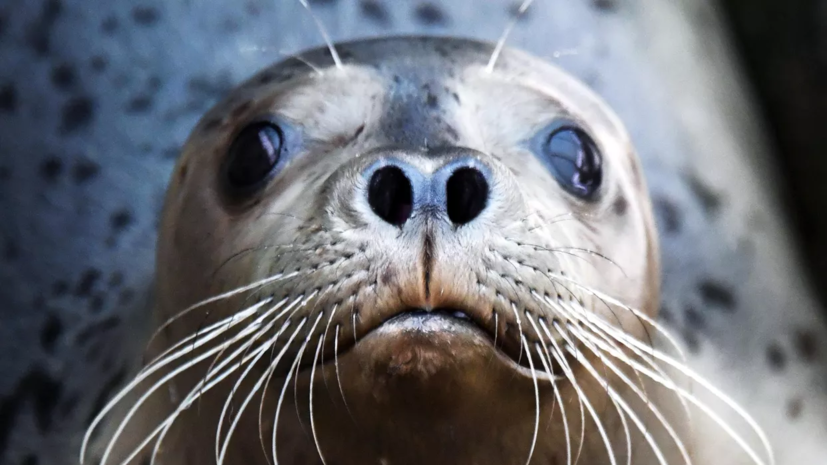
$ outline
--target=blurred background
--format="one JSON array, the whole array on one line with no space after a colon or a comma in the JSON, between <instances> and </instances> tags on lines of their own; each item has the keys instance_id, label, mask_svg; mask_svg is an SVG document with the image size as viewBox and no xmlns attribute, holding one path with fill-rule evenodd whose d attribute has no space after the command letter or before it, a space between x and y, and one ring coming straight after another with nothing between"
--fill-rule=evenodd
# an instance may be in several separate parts
<instances>
[{"instance_id":1,"label":"blurred background","mask_svg":"<svg viewBox=\"0 0 827 465\"><path fill-rule=\"evenodd\" d=\"M146 324L146 299L152 273L156 220L167 179L179 150L198 118L225 92L258 69L289 54L323 43L314 24L295 0L0 0L0 464L29 465L74 463L79 433L127 376L135 350L129 337ZM744 140L761 147L756 157L771 172L766 189L781 201L807 271L799 278L812 284L823 300L827 291L827 165L827 2L812 0L671 0L667 2L611 0L538 0L516 27L509 44L542 56L578 76L610 102L628 125L648 171L692 153L678 122L670 92L683 84L663 68L664 63L682 63L691 79L719 92L730 116L751 122ZM492 41L498 38L520 3L512 1L316 0L310 2L335 40L390 34L419 33L461 35ZM665 203L659 211L660 226L672 226L675 214ZM717 197L700 192L713 208Z\"/></svg>"},{"instance_id":2,"label":"blurred background","mask_svg":"<svg viewBox=\"0 0 827 465\"><path fill-rule=\"evenodd\" d=\"M767 0L720 0L720 11L731 36L738 61L747 77L774 146L774 159L781 173L789 207L802 254L816 283L816 289L822 301L827 297L827 185L825 178L827 174L827 94L827 2L815 0L791 0L782 2Z\"/></svg>"}]
</instances>

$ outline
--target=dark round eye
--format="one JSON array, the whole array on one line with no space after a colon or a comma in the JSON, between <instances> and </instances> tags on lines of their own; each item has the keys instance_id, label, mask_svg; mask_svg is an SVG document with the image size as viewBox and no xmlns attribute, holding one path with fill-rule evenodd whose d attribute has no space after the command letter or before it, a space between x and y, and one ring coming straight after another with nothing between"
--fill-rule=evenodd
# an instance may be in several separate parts
<instances>
[{"instance_id":1,"label":"dark round eye","mask_svg":"<svg viewBox=\"0 0 827 465\"><path fill-rule=\"evenodd\" d=\"M590 199L599 188L602 180L602 161L600 153L594 141L581 129L574 127L566 126L555 131L549 136L543 148L546 157L559 184L570 193L584 199Z\"/></svg>"},{"instance_id":2,"label":"dark round eye","mask_svg":"<svg viewBox=\"0 0 827 465\"><path fill-rule=\"evenodd\" d=\"M225 173L227 181L232 188L242 191L247 191L259 186L262 182L268 179L281 158L284 144L283 133L277 125L267 122L260 122L249 125L240 132L230 146Z\"/></svg>"}]
</instances>

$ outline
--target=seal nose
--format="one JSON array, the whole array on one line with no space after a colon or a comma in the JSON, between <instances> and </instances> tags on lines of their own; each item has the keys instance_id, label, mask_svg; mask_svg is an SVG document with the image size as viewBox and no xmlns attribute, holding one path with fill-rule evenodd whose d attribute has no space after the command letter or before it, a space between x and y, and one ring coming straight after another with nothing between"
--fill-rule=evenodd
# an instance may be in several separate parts
<instances>
[{"instance_id":1,"label":"seal nose","mask_svg":"<svg viewBox=\"0 0 827 465\"><path fill-rule=\"evenodd\" d=\"M489 194L489 186L485 175L474 167L464 167L454 170L446 182L446 204L448 217L455 225L464 225L475 219L486 207Z\"/></svg>"},{"instance_id":2,"label":"seal nose","mask_svg":"<svg viewBox=\"0 0 827 465\"><path fill-rule=\"evenodd\" d=\"M403 225L417 212L441 216L457 226L468 224L478 217L485 209L488 203L490 193L489 180L489 170L476 159L468 157L458 157L433 171L418 167L415 161L411 163L394 158L382 158L378 167L371 168L367 189L367 200L374 214L387 223L399 227Z\"/></svg>"},{"instance_id":3,"label":"seal nose","mask_svg":"<svg viewBox=\"0 0 827 465\"><path fill-rule=\"evenodd\" d=\"M402 226L410 216L413 210L413 187L411 182L399 166L389 165L376 170L371 177L368 188L368 201L374 213L386 222L395 226Z\"/></svg>"}]
</instances>

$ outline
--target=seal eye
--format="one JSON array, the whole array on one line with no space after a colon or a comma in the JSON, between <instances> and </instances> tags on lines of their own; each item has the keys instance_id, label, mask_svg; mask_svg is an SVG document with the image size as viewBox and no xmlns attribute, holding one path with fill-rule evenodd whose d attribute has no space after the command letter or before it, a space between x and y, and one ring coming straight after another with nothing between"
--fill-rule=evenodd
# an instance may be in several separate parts
<instances>
[{"instance_id":1,"label":"seal eye","mask_svg":"<svg viewBox=\"0 0 827 465\"><path fill-rule=\"evenodd\" d=\"M268 122L260 122L249 125L240 132L231 144L225 172L227 181L232 188L243 191L257 187L270 176L282 156L284 141L282 130L276 125Z\"/></svg>"},{"instance_id":2,"label":"seal eye","mask_svg":"<svg viewBox=\"0 0 827 465\"><path fill-rule=\"evenodd\" d=\"M564 126L550 134L543 147L544 154L558 183L571 194L584 199L591 199L602 182L602 160L598 148L589 135L579 128L568 126Z\"/></svg>"}]
</instances>

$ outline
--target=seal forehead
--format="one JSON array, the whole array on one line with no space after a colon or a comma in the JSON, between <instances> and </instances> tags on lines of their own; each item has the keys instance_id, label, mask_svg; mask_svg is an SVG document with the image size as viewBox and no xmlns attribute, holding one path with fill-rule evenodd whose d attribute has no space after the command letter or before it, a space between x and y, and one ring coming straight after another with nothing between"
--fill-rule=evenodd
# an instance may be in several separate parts
<instances>
[{"instance_id":1,"label":"seal forehead","mask_svg":"<svg viewBox=\"0 0 827 465\"><path fill-rule=\"evenodd\" d=\"M504 108L517 109L507 116L499 119L533 129L549 118L563 116L572 117L593 130L625 145L630 145L622 124L606 103L583 84L560 69L536 57L515 49L504 48L494 67L489 70L488 65L494 50L494 44L464 39L424 37L404 37L347 43L339 47L347 62L372 67L384 78L387 93L383 129L390 141L405 145L430 146L449 145L456 142L453 134L456 128L446 121L446 114L457 107L465 107L466 113L496 115Z\"/></svg>"},{"instance_id":2,"label":"seal forehead","mask_svg":"<svg viewBox=\"0 0 827 465\"><path fill-rule=\"evenodd\" d=\"M490 45L466 40L400 37L388 39L359 41L336 45L346 68L361 69L364 74L372 76L376 83L381 83L383 107L376 116L381 123L373 137L386 144L414 147L451 145L456 142L456 132L446 120L447 102L458 103L458 96L448 83L463 73L463 69L469 66L482 64L490 54ZM336 74L335 66L327 49L319 48L302 54L300 59L292 59L278 64L263 74L264 83L292 78L299 74L313 74L315 70L303 62L311 63L326 74ZM366 95L366 89L364 81L350 83L349 91Z\"/></svg>"}]
</instances>

